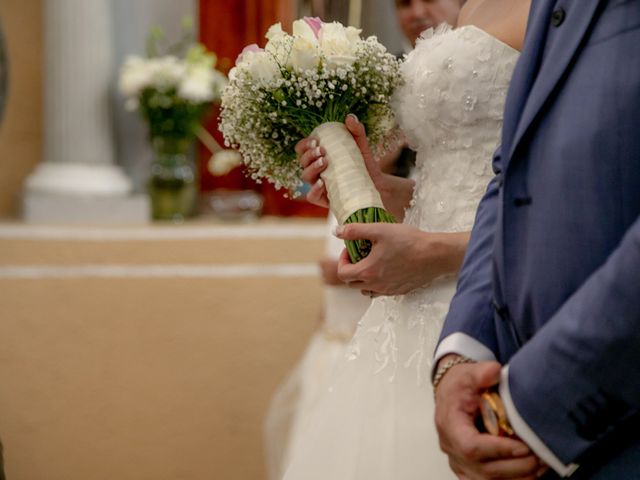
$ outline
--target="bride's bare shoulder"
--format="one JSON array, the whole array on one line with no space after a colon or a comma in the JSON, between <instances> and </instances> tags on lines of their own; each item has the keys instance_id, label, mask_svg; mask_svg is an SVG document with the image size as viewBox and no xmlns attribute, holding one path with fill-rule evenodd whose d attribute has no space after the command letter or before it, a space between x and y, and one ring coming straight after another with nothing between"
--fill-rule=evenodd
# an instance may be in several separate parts
<instances>
[{"instance_id":1,"label":"bride's bare shoulder","mask_svg":"<svg viewBox=\"0 0 640 480\"><path fill-rule=\"evenodd\" d=\"M531 0L468 0L462 8L459 15L457 26L473 25L485 31L505 43L518 50L522 50Z\"/></svg>"}]
</instances>

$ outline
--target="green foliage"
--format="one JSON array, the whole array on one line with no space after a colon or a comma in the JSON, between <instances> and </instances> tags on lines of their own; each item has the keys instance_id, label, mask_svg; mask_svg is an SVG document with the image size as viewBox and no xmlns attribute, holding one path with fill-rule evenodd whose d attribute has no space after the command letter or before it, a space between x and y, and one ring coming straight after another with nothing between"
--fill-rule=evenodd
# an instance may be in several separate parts
<instances>
[{"instance_id":1,"label":"green foliage","mask_svg":"<svg viewBox=\"0 0 640 480\"><path fill-rule=\"evenodd\" d=\"M142 93L140 99L140 113L149 125L149 134L152 139L157 137L172 138L176 139L193 137L201 119L208 109L209 104L195 104L178 97L175 88L164 92L151 88L147 88Z\"/></svg>"},{"instance_id":2,"label":"green foliage","mask_svg":"<svg viewBox=\"0 0 640 480\"><path fill-rule=\"evenodd\" d=\"M371 207L359 210L350 216L345 222L345 224L356 223L395 223L395 218L385 210L377 207ZM345 240L345 245L352 263L356 263L367 256L371 252L372 245L369 240L363 239L361 240Z\"/></svg>"}]
</instances>

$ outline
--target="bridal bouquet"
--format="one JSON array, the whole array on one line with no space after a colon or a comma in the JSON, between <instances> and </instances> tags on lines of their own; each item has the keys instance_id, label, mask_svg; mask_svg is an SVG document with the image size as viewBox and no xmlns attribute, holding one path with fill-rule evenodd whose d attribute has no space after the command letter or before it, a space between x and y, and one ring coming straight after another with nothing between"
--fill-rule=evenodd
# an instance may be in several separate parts
<instances>
[{"instance_id":1,"label":"bridal bouquet","mask_svg":"<svg viewBox=\"0 0 640 480\"><path fill-rule=\"evenodd\" d=\"M357 145L343 123L348 113L354 113L365 126L370 144L382 145L394 125L389 99L400 81L399 62L373 36L362 40L359 29L336 23L323 23L320 19L306 17L293 23L293 35L286 33L279 24L273 25L266 34L267 44L263 50L254 44L245 48L229 75L230 82L223 92L220 128L228 146L239 149L250 174L258 182L264 177L278 188L285 188L295 196L302 185L301 168L293 148L300 139L311 136L317 137L327 153L328 166L322 176L326 186L332 210L340 224L355 222L394 222L393 217L384 210L381 199L370 178ZM346 242L351 261L356 262L367 255L371 246L367 240Z\"/></svg>"}]
</instances>

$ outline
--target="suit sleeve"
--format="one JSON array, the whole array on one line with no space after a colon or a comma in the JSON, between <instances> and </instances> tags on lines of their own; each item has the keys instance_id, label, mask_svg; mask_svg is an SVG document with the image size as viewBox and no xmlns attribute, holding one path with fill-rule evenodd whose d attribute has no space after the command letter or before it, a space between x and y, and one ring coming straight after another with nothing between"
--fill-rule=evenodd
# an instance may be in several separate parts
<instances>
[{"instance_id":1,"label":"suit sleeve","mask_svg":"<svg viewBox=\"0 0 640 480\"><path fill-rule=\"evenodd\" d=\"M605 263L582 284L542 329L511 358L508 368L508 389L517 413L545 444L565 464L578 460L589 448L602 441L615 431L616 437L625 422L640 413L640 377L637 373L640 366L640 219L637 219Z\"/></svg>"},{"instance_id":2,"label":"suit sleeve","mask_svg":"<svg viewBox=\"0 0 640 480\"><path fill-rule=\"evenodd\" d=\"M496 175L491 181L479 205L464 261L459 275L457 289L449 310L435 355L434 367L440 358L451 353L461 354L477 361L495 360L497 356L497 343L494 324L492 299L493 295L493 264L494 242L498 216L500 188L502 183L501 166L501 152L499 148L493 159L493 170Z\"/></svg>"}]
</instances>

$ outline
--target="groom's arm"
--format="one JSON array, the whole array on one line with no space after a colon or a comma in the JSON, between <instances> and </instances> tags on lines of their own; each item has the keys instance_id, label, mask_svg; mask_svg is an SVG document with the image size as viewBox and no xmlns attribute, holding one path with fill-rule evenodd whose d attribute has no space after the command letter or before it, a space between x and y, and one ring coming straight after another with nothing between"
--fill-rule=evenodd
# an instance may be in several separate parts
<instances>
[{"instance_id":1,"label":"groom's arm","mask_svg":"<svg viewBox=\"0 0 640 480\"><path fill-rule=\"evenodd\" d=\"M627 418L640 413L640 258L640 219L637 219L608 260L575 292L550 320L512 359L502 373L501 392L510 420L516 432L523 439L560 474L567 475L574 469L560 465L575 461L590 448L618 429Z\"/></svg>"},{"instance_id":2,"label":"groom's arm","mask_svg":"<svg viewBox=\"0 0 640 480\"><path fill-rule=\"evenodd\" d=\"M499 199L502 180L501 149L499 148L493 157L493 168L495 176L490 183L479 205L463 265L459 273L457 289L449 310L435 355L434 367L437 367L438 361L448 354L458 354L476 361L496 360L497 344L493 319L493 285L492 287L494 242L499 206Z\"/></svg>"}]
</instances>

